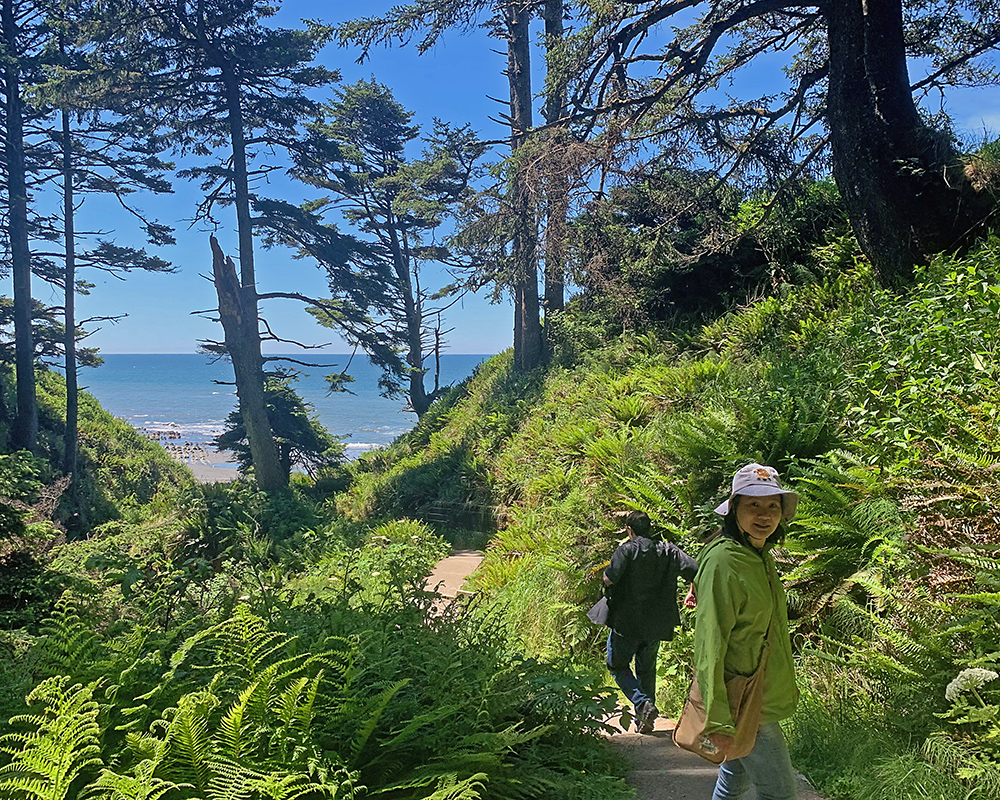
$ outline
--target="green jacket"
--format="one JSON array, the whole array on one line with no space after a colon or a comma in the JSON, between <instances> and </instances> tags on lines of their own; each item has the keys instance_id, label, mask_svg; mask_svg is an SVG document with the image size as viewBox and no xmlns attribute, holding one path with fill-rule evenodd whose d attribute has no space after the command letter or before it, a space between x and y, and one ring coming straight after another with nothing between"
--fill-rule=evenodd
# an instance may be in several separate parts
<instances>
[{"instance_id":1,"label":"green jacket","mask_svg":"<svg viewBox=\"0 0 1000 800\"><path fill-rule=\"evenodd\" d=\"M725 679L736 674L751 675L757 670L769 621L774 613L771 635L772 646L765 676L762 722L773 722L792 715L798 700L788 625L786 598L768 547L762 552L725 537L712 541L698 557L699 569L694 581L697 602L694 650L694 670L707 710L706 732L734 733L734 726L725 689Z\"/></svg>"}]
</instances>

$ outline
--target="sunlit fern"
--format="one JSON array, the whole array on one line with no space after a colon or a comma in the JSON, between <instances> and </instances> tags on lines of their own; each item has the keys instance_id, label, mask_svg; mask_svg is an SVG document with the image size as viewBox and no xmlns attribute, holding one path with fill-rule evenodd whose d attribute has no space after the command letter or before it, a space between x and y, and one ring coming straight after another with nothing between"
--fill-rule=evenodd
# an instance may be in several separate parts
<instances>
[{"instance_id":1,"label":"sunlit fern","mask_svg":"<svg viewBox=\"0 0 1000 800\"><path fill-rule=\"evenodd\" d=\"M153 779L189 785L205 800L226 800L253 797L290 799L339 795L342 788L353 786L353 777L338 763L321 754L313 738L317 703L325 678L324 667L337 666L343 657L332 652L289 655L293 638L267 629L267 625L244 609L230 619L191 637L180 647L163 682L170 683L181 668L203 663L207 654L215 660L214 669L194 670L192 675L213 673L206 685L182 695L173 706L163 710L144 733L131 732L126 740L134 759L131 775L118 772L104 775L103 783L127 785L130 777L155 794L163 787ZM356 746L363 747L377 725L388 696L380 708L360 719ZM165 694L148 693L143 699L150 703ZM232 659L239 654L247 659L238 667ZM175 681L186 685L191 678Z\"/></svg>"},{"instance_id":2,"label":"sunlit fern","mask_svg":"<svg viewBox=\"0 0 1000 800\"><path fill-rule=\"evenodd\" d=\"M549 502L564 498L570 490L579 480L578 470L576 466L565 468L557 465L552 469L545 472L529 482L525 487L524 495L527 502L536 502L541 499Z\"/></svg>"},{"instance_id":3,"label":"sunlit fern","mask_svg":"<svg viewBox=\"0 0 1000 800\"><path fill-rule=\"evenodd\" d=\"M10 726L15 729L25 727L25 732L15 731L0 737L0 750L10 756L10 762L0 768L0 796L12 800L64 800L78 777L102 766L99 743L100 727L98 723L99 705L93 698L97 684L71 684L69 677L57 676L42 681L27 697L28 704L41 706L37 712L15 716L10 719Z\"/></svg>"},{"instance_id":4,"label":"sunlit fern","mask_svg":"<svg viewBox=\"0 0 1000 800\"><path fill-rule=\"evenodd\" d=\"M171 781L166 781L152 775L154 768L151 764L143 764L136 768L136 775L121 775L110 769L104 769L95 783L88 787L81 796L87 800L163 800L180 791L195 788L187 784L177 784Z\"/></svg>"},{"instance_id":5,"label":"sunlit fern","mask_svg":"<svg viewBox=\"0 0 1000 800\"><path fill-rule=\"evenodd\" d=\"M47 675L66 675L85 682L112 672L108 667L109 651L95 631L95 620L87 618L79 600L67 591L59 599L51 616L42 626L42 634L36 646L35 654L41 673Z\"/></svg>"},{"instance_id":6,"label":"sunlit fern","mask_svg":"<svg viewBox=\"0 0 1000 800\"><path fill-rule=\"evenodd\" d=\"M621 498L622 505L645 512L653 523L668 532L667 538L674 540L679 539L687 532L684 525L682 502L677 493L684 490L675 477L654 465L646 463L635 465L631 471L608 477L608 481Z\"/></svg>"},{"instance_id":7,"label":"sunlit fern","mask_svg":"<svg viewBox=\"0 0 1000 800\"><path fill-rule=\"evenodd\" d=\"M795 483L800 496L799 510L788 548L803 559L787 578L797 594L807 599L813 613L832 606L838 598L855 587L866 587L876 593L881 576L897 562L902 550L903 521L897 504L883 494L885 489L877 471L859 463L854 456L843 452L829 454L826 463L814 464L806 475Z\"/></svg>"},{"instance_id":8,"label":"sunlit fern","mask_svg":"<svg viewBox=\"0 0 1000 800\"><path fill-rule=\"evenodd\" d=\"M369 792L367 796L372 798L385 797L391 798L400 797L418 797L424 800L480 800L490 776L484 773L479 773L463 778L456 772L442 774L435 773L415 776L403 781L392 783Z\"/></svg>"},{"instance_id":9,"label":"sunlit fern","mask_svg":"<svg viewBox=\"0 0 1000 800\"><path fill-rule=\"evenodd\" d=\"M641 427L648 424L652 411L650 404L644 396L637 394L630 394L611 398L608 404L608 412L617 421L632 426Z\"/></svg>"}]
</instances>

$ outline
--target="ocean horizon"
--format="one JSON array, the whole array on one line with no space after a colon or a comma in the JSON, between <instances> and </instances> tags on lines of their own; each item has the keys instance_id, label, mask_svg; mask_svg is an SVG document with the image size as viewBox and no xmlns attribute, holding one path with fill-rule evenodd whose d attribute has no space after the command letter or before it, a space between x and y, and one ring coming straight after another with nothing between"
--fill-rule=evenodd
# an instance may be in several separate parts
<instances>
[{"instance_id":1,"label":"ocean horizon","mask_svg":"<svg viewBox=\"0 0 1000 800\"><path fill-rule=\"evenodd\" d=\"M100 367L80 369L79 387L94 396L106 410L143 432L158 437L167 436L178 441L209 449L211 440L221 432L227 415L235 409L237 400L231 363L200 354L112 354L102 354L104 362ZM347 372L356 379L349 385L350 393L328 393L325 375L347 368L350 355L327 354L305 355L298 354L286 356L316 365L285 364L298 375L292 386L311 407L323 426L345 442L345 454L352 459L367 451L383 447L413 427L418 416L405 408L406 398L383 398L377 383L382 371L360 355L354 357ZM441 356L441 386L457 383L471 375L476 366L492 356L483 354L446 354ZM433 376L428 376L429 389L433 386Z\"/></svg>"}]
</instances>

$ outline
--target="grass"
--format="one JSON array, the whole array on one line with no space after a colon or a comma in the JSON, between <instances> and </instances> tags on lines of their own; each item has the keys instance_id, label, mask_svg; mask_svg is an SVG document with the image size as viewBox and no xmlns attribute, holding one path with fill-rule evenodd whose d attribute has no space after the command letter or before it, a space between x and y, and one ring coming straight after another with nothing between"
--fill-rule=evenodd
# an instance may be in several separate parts
<instances>
[{"instance_id":1,"label":"grass","mask_svg":"<svg viewBox=\"0 0 1000 800\"><path fill-rule=\"evenodd\" d=\"M929 736L970 737L982 758L998 760L985 723L960 731L942 720L944 684L967 664L996 663L993 614L1000 567L986 553L1000 544L1000 530L985 499L997 495L995 412L1000 406L1000 368L997 363L1000 243L993 241L962 261L936 260L906 297L892 297L875 288L862 262L828 280L792 289L735 311L687 337L627 336L601 347L578 336L547 371L515 383L503 378L508 356L491 362L410 441L382 455L378 469L362 476L348 498L365 491L367 507L407 512L407 496L418 496L423 508L434 502L424 491L436 480L443 496L459 487L489 510L497 530L475 582L484 601L495 602L529 654L569 653L595 671L602 671L602 639L582 616L597 596L599 575L616 544L614 510L645 509L665 536L693 553L717 521L712 512L734 468L753 459L774 465L803 489L800 518L781 557L797 613L795 645L840 662L844 696L828 697L829 674L803 661L804 710L791 724L797 763L832 796L965 798L973 788L962 767L932 762L922 748ZM688 684L683 638L663 648L659 703L677 707ZM956 554L966 548L985 548L982 559L965 563ZM865 698L863 686L882 687L882 706ZM869 633L861 638L850 626L861 620ZM451 454L448 468L433 472L444 454Z\"/></svg>"}]
</instances>

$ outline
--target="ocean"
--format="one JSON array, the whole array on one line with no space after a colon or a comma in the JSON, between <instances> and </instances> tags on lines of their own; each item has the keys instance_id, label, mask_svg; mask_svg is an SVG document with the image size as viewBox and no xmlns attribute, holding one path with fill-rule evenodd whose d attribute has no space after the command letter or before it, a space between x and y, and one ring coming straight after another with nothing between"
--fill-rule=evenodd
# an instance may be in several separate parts
<instances>
[{"instance_id":1,"label":"ocean","mask_svg":"<svg viewBox=\"0 0 1000 800\"><path fill-rule=\"evenodd\" d=\"M104 354L101 367L81 369L79 386L94 396L106 410L146 433L204 447L221 432L224 420L237 403L231 363L223 361L212 362L208 356L196 354ZM334 435L344 439L347 457L354 458L366 451L385 446L414 426L417 415L404 410L405 400L380 397L378 383L381 372L361 356L355 356L348 371L355 379L348 393L328 394L324 376L347 366L348 355L295 355L298 360L323 365L317 368L288 365L299 374L293 387L314 409L321 423ZM441 385L459 382L470 375L477 365L491 356L447 354L441 357Z\"/></svg>"}]
</instances>

